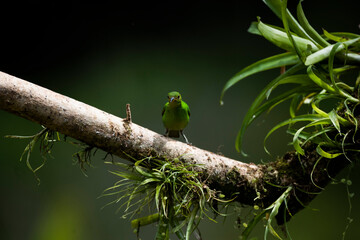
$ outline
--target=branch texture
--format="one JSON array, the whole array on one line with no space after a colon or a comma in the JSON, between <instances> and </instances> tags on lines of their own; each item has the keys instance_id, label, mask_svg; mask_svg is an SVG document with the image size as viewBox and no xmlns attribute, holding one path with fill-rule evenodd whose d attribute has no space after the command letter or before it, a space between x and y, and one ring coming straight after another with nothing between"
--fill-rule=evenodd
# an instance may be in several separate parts
<instances>
[{"instance_id":1,"label":"branch texture","mask_svg":"<svg viewBox=\"0 0 360 240\"><path fill-rule=\"evenodd\" d=\"M235 180L251 188L256 179L261 178L263 174L261 168L254 164L248 164L233 160L166 137L136 124L65 96L2 72L0 72L0 108L34 122L95 147L99 148L105 151L123 158L129 159L129 156L138 159L150 156L165 159L179 158L184 161L205 166L202 170L205 178L209 181L216 181L221 185L228 185L228 173L235 173L239 179Z\"/></svg>"},{"instance_id":2,"label":"branch texture","mask_svg":"<svg viewBox=\"0 0 360 240\"><path fill-rule=\"evenodd\" d=\"M165 160L176 158L188 163L202 165L197 169L201 174L201 178L205 185L222 193L229 198L235 193L239 194L236 200L243 204L250 205L256 204L263 208L269 205L280 196L284 189L273 186L278 185L285 186L294 185L307 192L319 192L319 188L314 185L324 187L329 181L329 169L333 169L331 174L336 174L346 166L346 161L338 161L334 158L335 167L329 168L329 161L321 161L314 174L312 169L318 158L314 149L309 146L306 150L307 154L300 159L295 153L288 153L282 158L272 163L258 165L245 163L206 151L163 136L129 121L129 119L123 119L83 103L5 73L0 72L0 109L7 111L83 142L89 145L126 159L141 159L150 156ZM293 191L295 196L306 205L316 196ZM293 201L287 201L292 215L304 207L293 197ZM322 169L328 168L327 173ZM313 177L311 182L310 173Z\"/></svg>"}]
</instances>

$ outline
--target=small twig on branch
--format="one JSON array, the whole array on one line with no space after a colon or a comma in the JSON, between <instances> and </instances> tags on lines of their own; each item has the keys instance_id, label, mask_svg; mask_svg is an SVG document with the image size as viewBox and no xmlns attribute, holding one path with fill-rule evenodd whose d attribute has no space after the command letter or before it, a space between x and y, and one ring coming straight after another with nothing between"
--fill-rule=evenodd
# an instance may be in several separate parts
<instances>
[{"instance_id":1,"label":"small twig on branch","mask_svg":"<svg viewBox=\"0 0 360 240\"><path fill-rule=\"evenodd\" d=\"M125 121L126 121L130 123L132 122L131 112L130 105L131 104L126 104L126 117Z\"/></svg>"}]
</instances>

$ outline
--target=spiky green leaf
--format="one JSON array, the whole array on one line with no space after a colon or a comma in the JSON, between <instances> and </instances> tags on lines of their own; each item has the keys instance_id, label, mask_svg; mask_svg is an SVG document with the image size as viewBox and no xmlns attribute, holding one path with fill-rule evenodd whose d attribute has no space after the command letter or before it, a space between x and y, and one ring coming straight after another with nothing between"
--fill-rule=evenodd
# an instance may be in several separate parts
<instances>
[{"instance_id":1,"label":"spiky green leaf","mask_svg":"<svg viewBox=\"0 0 360 240\"><path fill-rule=\"evenodd\" d=\"M316 149L317 153L321 156L329 159L335 158L343 154L344 153L331 153L327 152L322 149L323 144L319 144Z\"/></svg>"},{"instance_id":2,"label":"spiky green leaf","mask_svg":"<svg viewBox=\"0 0 360 240\"><path fill-rule=\"evenodd\" d=\"M306 115L301 115L294 117L296 118L291 118L279 123L272 128L267 134L264 139L264 148L267 153L270 154L266 147L266 142L270 135L274 132L280 128L288 125L292 125L299 122L309 122L311 123L306 126L308 127L324 124L331 124L331 120L330 122L329 118L325 118L322 116L318 114L304 114Z\"/></svg>"},{"instance_id":3,"label":"spiky green leaf","mask_svg":"<svg viewBox=\"0 0 360 240\"><path fill-rule=\"evenodd\" d=\"M301 148L300 143L299 136L301 132L306 128L304 127L303 127L299 129L298 130L294 135L293 138L293 145L296 151L297 152L302 155L306 154L305 153L303 149Z\"/></svg>"},{"instance_id":4,"label":"spiky green leaf","mask_svg":"<svg viewBox=\"0 0 360 240\"><path fill-rule=\"evenodd\" d=\"M221 104L224 101L222 101L224 94L228 89L241 80L253 74L268 70L275 68L278 68L282 66L293 65L299 63L299 60L295 53L284 53L282 54L277 55L264 59L263 59L250 65L243 69L232 77L230 80L228 80L223 89L221 95L220 100Z\"/></svg>"},{"instance_id":5,"label":"spiky green leaf","mask_svg":"<svg viewBox=\"0 0 360 240\"><path fill-rule=\"evenodd\" d=\"M311 85L311 80L308 76L307 74L298 74L296 75L291 75L283 78L270 86L269 90L266 93L266 98L269 98L270 95L273 90L278 86L284 84L300 84L305 86L306 85Z\"/></svg>"},{"instance_id":6,"label":"spiky green leaf","mask_svg":"<svg viewBox=\"0 0 360 240\"><path fill-rule=\"evenodd\" d=\"M326 37L330 40L337 42L344 42L350 39L354 39L360 37L360 35L358 34L351 33L345 32L334 32L330 33L324 29L323 28L323 32L325 36Z\"/></svg>"},{"instance_id":7,"label":"spiky green leaf","mask_svg":"<svg viewBox=\"0 0 360 240\"><path fill-rule=\"evenodd\" d=\"M291 35L288 19L286 16L287 12L287 0L282 0L281 12L282 16L282 20L285 31L290 42L293 48L297 54L299 58L303 62L305 57L305 53L308 49L310 44L306 45L306 48L301 48L299 47L297 42L300 42L295 40L292 34Z\"/></svg>"},{"instance_id":8,"label":"spiky green leaf","mask_svg":"<svg viewBox=\"0 0 360 240\"><path fill-rule=\"evenodd\" d=\"M274 89L274 86L278 85L278 82L287 77L292 75L305 68L304 67L303 64L299 63L298 64L294 66L289 69L283 74L278 77L269 83L261 92L256 98L253 102L250 108L247 112L244 118L240 129L237 136L235 144L236 149L238 152L242 152L243 155L247 155L242 151L242 141L244 133L247 128L251 123L254 120L263 112L267 110L264 106L263 106L262 110L260 107L263 101L267 98L267 94L270 89ZM269 107L272 106L269 103Z\"/></svg>"},{"instance_id":9,"label":"spiky green leaf","mask_svg":"<svg viewBox=\"0 0 360 240\"><path fill-rule=\"evenodd\" d=\"M312 65L321 61L327 58L329 58L330 54L333 49L334 45L330 45L318 51L317 51L306 58L305 63L306 66ZM337 46L336 49L335 53L337 53L354 44L360 41L360 37L357 38L348 40L349 41L342 42L342 44Z\"/></svg>"},{"instance_id":10,"label":"spiky green leaf","mask_svg":"<svg viewBox=\"0 0 360 240\"><path fill-rule=\"evenodd\" d=\"M300 23L300 24L303 28L309 35L313 40L316 45L320 48L330 45L315 29L311 26L306 17L302 7L302 0L300 0L297 7L297 16Z\"/></svg>"},{"instance_id":11,"label":"spiky green leaf","mask_svg":"<svg viewBox=\"0 0 360 240\"><path fill-rule=\"evenodd\" d=\"M299 36L303 38L310 39L309 35L306 32L298 22L292 15L288 9L286 9L286 16L287 20L289 23L290 29L294 32ZM270 9L281 19L282 19L281 6L282 8L282 0L263 0Z\"/></svg>"},{"instance_id":12,"label":"spiky green leaf","mask_svg":"<svg viewBox=\"0 0 360 240\"><path fill-rule=\"evenodd\" d=\"M258 29L258 22L255 22L255 21L251 23L248 29L248 32L256 35L260 35L261 37L261 34L259 30Z\"/></svg>"},{"instance_id":13,"label":"spiky green leaf","mask_svg":"<svg viewBox=\"0 0 360 240\"><path fill-rule=\"evenodd\" d=\"M334 88L327 83L327 79L320 73L319 73L313 65L311 65L307 68L307 72L309 76L317 85L331 93L335 93L336 94L337 92Z\"/></svg>"},{"instance_id":14,"label":"spiky green leaf","mask_svg":"<svg viewBox=\"0 0 360 240\"><path fill-rule=\"evenodd\" d=\"M329 118L336 129L339 133L341 132L339 120L335 110L333 110L328 114Z\"/></svg>"},{"instance_id":15,"label":"spiky green leaf","mask_svg":"<svg viewBox=\"0 0 360 240\"><path fill-rule=\"evenodd\" d=\"M294 52L295 50L293 42L295 43L297 47L299 52L307 52L309 49L311 52L315 52L319 50L319 49L314 43L309 40L290 33L288 34L290 35L292 40L290 40L288 35L286 31L282 29L271 27L271 26L260 21L259 21L258 25L258 29L262 35L262 36L275 45L282 49L289 51Z\"/></svg>"}]
</instances>

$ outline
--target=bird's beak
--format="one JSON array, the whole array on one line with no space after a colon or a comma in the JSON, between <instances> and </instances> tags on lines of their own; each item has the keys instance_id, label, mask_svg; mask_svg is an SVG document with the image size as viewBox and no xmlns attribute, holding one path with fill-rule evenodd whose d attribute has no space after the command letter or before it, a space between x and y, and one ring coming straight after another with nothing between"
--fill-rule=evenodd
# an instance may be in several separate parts
<instances>
[{"instance_id":1,"label":"bird's beak","mask_svg":"<svg viewBox=\"0 0 360 240\"><path fill-rule=\"evenodd\" d=\"M172 97L171 97L169 101L170 102L171 102L176 98Z\"/></svg>"}]
</instances>

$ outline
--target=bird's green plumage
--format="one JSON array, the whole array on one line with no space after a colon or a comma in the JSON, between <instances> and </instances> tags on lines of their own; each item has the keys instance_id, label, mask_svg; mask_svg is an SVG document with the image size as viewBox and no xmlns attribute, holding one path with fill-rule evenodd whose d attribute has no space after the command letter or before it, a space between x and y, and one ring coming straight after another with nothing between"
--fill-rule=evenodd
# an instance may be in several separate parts
<instances>
[{"instance_id":1,"label":"bird's green plumage","mask_svg":"<svg viewBox=\"0 0 360 240\"><path fill-rule=\"evenodd\" d=\"M190 115L190 110L188 105L182 100L181 95L177 92L170 92L168 95L168 101L165 105L162 112L162 120L164 125L166 129L166 135L170 137L179 137L181 133L187 142L187 138L183 135L182 131L187 125L189 121Z\"/></svg>"}]
</instances>

